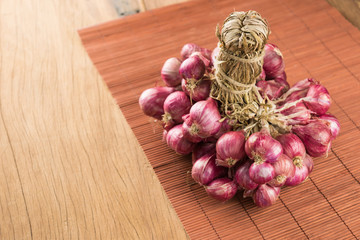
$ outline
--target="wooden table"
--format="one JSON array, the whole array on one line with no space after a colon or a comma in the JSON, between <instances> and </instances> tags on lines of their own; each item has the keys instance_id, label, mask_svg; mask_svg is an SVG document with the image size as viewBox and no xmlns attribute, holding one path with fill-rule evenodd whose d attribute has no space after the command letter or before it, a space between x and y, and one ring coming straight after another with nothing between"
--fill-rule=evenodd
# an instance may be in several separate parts
<instances>
[{"instance_id":1,"label":"wooden table","mask_svg":"<svg viewBox=\"0 0 360 240\"><path fill-rule=\"evenodd\" d=\"M187 235L128 124L85 52L76 30L88 26L107 21L124 15L182 1L180 0L147 0L131 1L59 0L45 1L35 0L28 2L17 0L1 0L0 5L0 77L0 113L1 117L0 128L1 163L0 168L0 239L7 239L151 239L186 239Z\"/></svg>"}]
</instances>

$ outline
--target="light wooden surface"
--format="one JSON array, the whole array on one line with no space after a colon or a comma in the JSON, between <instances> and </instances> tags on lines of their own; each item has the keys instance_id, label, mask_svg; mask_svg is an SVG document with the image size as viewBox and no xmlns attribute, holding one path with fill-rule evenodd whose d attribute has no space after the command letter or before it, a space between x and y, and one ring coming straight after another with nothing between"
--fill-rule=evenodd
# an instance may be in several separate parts
<instances>
[{"instance_id":1,"label":"light wooden surface","mask_svg":"<svg viewBox=\"0 0 360 240\"><path fill-rule=\"evenodd\" d=\"M113 2L109 0L52 0L44 1L0 0L0 134L0 239L185 239L187 236L175 212L171 206L156 176L122 114L90 60L79 39L77 29L107 21L119 17Z\"/></svg>"},{"instance_id":2,"label":"light wooden surface","mask_svg":"<svg viewBox=\"0 0 360 240\"><path fill-rule=\"evenodd\" d=\"M360 29L360 0L327 0L330 4L336 8L355 26Z\"/></svg>"}]
</instances>

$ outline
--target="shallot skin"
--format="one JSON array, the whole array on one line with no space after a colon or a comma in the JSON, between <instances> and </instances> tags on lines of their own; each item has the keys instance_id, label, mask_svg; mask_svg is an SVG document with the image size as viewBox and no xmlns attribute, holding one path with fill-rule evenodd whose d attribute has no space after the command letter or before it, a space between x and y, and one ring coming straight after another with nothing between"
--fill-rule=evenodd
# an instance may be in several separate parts
<instances>
[{"instance_id":1,"label":"shallot skin","mask_svg":"<svg viewBox=\"0 0 360 240\"><path fill-rule=\"evenodd\" d=\"M221 126L219 130L214 136L215 139L218 139L224 134L232 130L232 128L231 121L227 119L225 119L221 124ZM214 140L216 141L218 140Z\"/></svg>"},{"instance_id":2,"label":"shallot skin","mask_svg":"<svg viewBox=\"0 0 360 240\"><path fill-rule=\"evenodd\" d=\"M325 114L328 110L330 107L331 103L331 99L329 93L325 87L319 84L314 84L309 87L307 94L304 100L304 102L307 108L319 115Z\"/></svg>"},{"instance_id":3,"label":"shallot skin","mask_svg":"<svg viewBox=\"0 0 360 240\"><path fill-rule=\"evenodd\" d=\"M300 166L302 167L295 167L295 173L293 177L288 177L286 180L285 185L288 186L295 186L300 184L308 177L309 173L308 167L304 165Z\"/></svg>"},{"instance_id":4,"label":"shallot skin","mask_svg":"<svg viewBox=\"0 0 360 240\"><path fill-rule=\"evenodd\" d=\"M306 153L305 159L304 157L303 163L308 169L308 174L309 174L313 171L314 163L312 157L307 154Z\"/></svg>"},{"instance_id":5,"label":"shallot skin","mask_svg":"<svg viewBox=\"0 0 360 240\"><path fill-rule=\"evenodd\" d=\"M170 129L166 135L166 141L169 147L178 153L181 154L185 155L191 153L193 149L194 145L195 144L185 139L183 135L182 128L181 124Z\"/></svg>"},{"instance_id":6,"label":"shallot skin","mask_svg":"<svg viewBox=\"0 0 360 240\"><path fill-rule=\"evenodd\" d=\"M186 59L193 53L201 50L201 48L197 45L193 43L189 43L185 44L182 48L181 53L180 53L182 57L185 60Z\"/></svg>"},{"instance_id":7,"label":"shallot skin","mask_svg":"<svg viewBox=\"0 0 360 240\"><path fill-rule=\"evenodd\" d=\"M283 71L280 75L274 76L276 77L272 80L280 84L284 87L284 92L288 91L290 87L289 83L287 81L287 76L285 71Z\"/></svg>"},{"instance_id":8,"label":"shallot skin","mask_svg":"<svg viewBox=\"0 0 360 240\"><path fill-rule=\"evenodd\" d=\"M244 131L232 131L224 134L219 138L216 144L216 149L217 155L216 153L217 158L216 163L221 166L230 167L234 166L236 162L243 160L246 155L244 150L245 146L245 136L243 132Z\"/></svg>"},{"instance_id":9,"label":"shallot skin","mask_svg":"<svg viewBox=\"0 0 360 240\"><path fill-rule=\"evenodd\" d=\"M267 80L268 79L272 79L281 74L284 70L285 66L282 55L279 49L276 45L270 43L265 45L265 54L264 59L263 68L265 71Z\"/></svg>"},{"instance_id":10,"label":"shallot skin","mask_svg":"<svg viewBox=\"0 0 360 240\"><path fill-rule=\"evenodd\" d=\"M212 98L208 98L207 100L198 102L193 105L190 110L190 116L185 122L194 130L192 135L196 135L204 139L215 135L219 131L221 127L221 123L219 122L221 118L217 105L216 101Z\"/></svg>"},{"instance_id":11,"label":"shallot skin","mask_svg":"<svg viewBox=\"0 0 360 240\"><path fill-rule=\"evenodd\" d=\"M208 69L210 70L212 66L211 60L204 56L204 54L200 52L195 52L191 54L190 57L195 56L195 55L199 57L203 62L207 70Z\"/></svg>"},{"instance_id":12,"label":"shallot skin","mask_svg":"<svg viewBox=\"0 0 360 240\"><path fill-rule=\"evenodd\" d=\"M266 184L262 184L257 188L253 194L253 200L256 205L263 208L268 207L274 204L279 196L280 192L280 188L276 187L272 187Z\"/></svg>"},{"instance_id":13,"label":"shallot skin","mask_svg":"<svg viewBox=\"0 0 360 240\"><path fill-rule=\"evenodd\" d=\"M272 80L264 81L266 80L261 80L256 83L256 85L259 89L259 91L265 99L266 95L270 100L274 100L278 98L283 95L286 91L285 87L281 84Z\"/></svg>"},{"instance_id":14,"label":"shallot skin","mask_svg":"<svg viewBox=\"0 0 360 240\"><path fill-rule=\"evenodd\" d=\"M293 160L297 160L301 162L304 157L305 157L306 151L305 147L302 141L299 137L292 133L288 133L286 134L280 135L276 138L281 144L283 148L283 153ZM294 159L297 158L299 159Z\"/></svg>"},{"instance_id":15,"label":"shallot skin","mask_svg":"<svg viewBox=\"0 0 360 240\"><path fill-rule=\"evenodd\" d=\"M286 116L290 116L294 114L299 114L298 115L289 119L288 119L287 123L291 125L306 124L310 122L311 118L311 110L310 110L306 107L304 103L300 102L299 101L296 105L282 111L281 113ZM303 113L301 114L298 113Z\"/></svg>"},{"instance_id":16,"label":"shallot skin","mask_svg":"<svg viewBox=\"0 0 360 240\"><path fill-rule=\"evenodd\" d=\"M231 179L227 178L218 178L220 179L216 179L211 182L206 186L205 185L205 189L209 196L210 196L219 201L224 202L229 200L234 197L237 192L237 186L235 182Z\"/></svg>"},{"instance_id":17,"label":"shallot skin","mask_svg":"<svg viewBox=\"0 0 360 240\"><path fill-rule=\"evenodd\" d=\"M185 138L186 139L191 142L196 143L198 143L202 141L203 139L197 135L192 134L191 129L191 125L190 127L187 123L187 121L185 121L182 126L183 134Z\"/></svg>"},{"instance_id":18,"label":"shallot skin","mask_svg":"<svg viewBox=\"0 0 360 240\"><path fill-rule=\"evenodd\" d=\"M215 163L215 154L211 156L205 155L201 157L193 164L192 171L192 177L195 181L201 185L206 185L210 183L211 181L215 179L226 175L227 171L227 169L223 167L217 166Z\"/></svg>"},{"instance_id":19,"label":"shallot skin","mask_svg":"<svg viewBox=\"0 0 360 240\"><path fill-rule=\"evenodd\" d=\"M249 170L251 163L248 161L246 161L246 162L239 166L236 171L235 174L235 179L240 187L241 187L247 190L253 190L257 188L258 186L259 185L252 180L251 179L249 175Z\"/></svg>"},{"instance_id":20,"label":"shallot skin","mask_svg":"<svg viewBox=\"0 0 360 240\"><path fill-rule=\"evenodd\" d=\"M220 51L220 49L218 46L214 48L211 54L211 61L212 65L215 65L216 59Z\"/></svg>"},{"instance_id":21,"label":"shallot skin","mask_svg":"<svg viewBox=\"0 0 360 240\"><path fill-rule=\"evenodd\" d=\"M216 154L216 145L215 143L211 143L204 142L197 144L194 148L192 154L192 163L193 163L201 157L205 155L209 155L211 156L215 154Z\"/></svg>"},{"instance_id":22,"label":"shallot skin","mask_svg":"<svg viewBox=\"0 0 360 240\"><path fill-rule=\"evenodd\" d=\"M200 101L205 100L209 97L211 89L211 81L209 78L205 77L203 78L194 84L188 83L188 81L184 79L182 79L181 84L182 89L192 100L196 102Z\"/></svg>"},{"instance_id":23,"label":"shallot skin","mask_svg":"<svg viewBox=\"0 0 360 240\"><path fill-rule=\"evenodd\" d=\"M297 125L292 128L292 132L296 134L303 142L305 146L307 152L310 156L314 157L318 157L324 155L328 152L331 142L332 136L330 131L327 125L320 120L315 120L305 125Z\"/></svg>"},{"instance_id":24,"label":"shallot skin","mask_svg":"<svg viewBox=\"0 0 360 240\"><path fill-rule=\"evenodd\" d=\"M316 84L318 84L319 83L312 78L306 78L306 79L299 81L294 85L290 88L288 92L291 93L286 99L285 101L288 102L290 102L298 100L301 98L305 97L307 93L310 86Z\"/></svg>"},{"instance_id":25,"label":"shallot skin","mask_svg":"<svg viewBox=\"0 0 360 240\"><path fill-rule=\"evenodd\" d=\"M164 104L164 110L165 114L163 118L163 120L167 115L169 119L164 119L166 120L172 120L176 123L183 123L182 116L189 113L191 105L190 100L186 94L181 91L177 91L172 93L165 99Z\"/></svg>"},{"instance_id":26,"label":"shallot skin","mask_svg":"<svg viewBox=\"0 0 360 240\"><path fill-rule=\"evenodd\" d=\"M248 139L245 144L245 151L247 155L250 159L255 159L255 161L272 163L277 161L278 157L283 153L283 150L281 144L276 140L272 138L270 134L265 131L259 131L261 132L256 132L250 135Z\"/></svg>"},{"instance_id":27,"label":"shallot skin","mask_svg":"<svg viewBox=\"0 0 360 240\"><path fill-rule=\"evenodd\" d=\"M161 72L161 76L165 84L170 87L175 87L179 85L180 85L182 79L179 73L179 69L181 64L181 61L177 58L173 57L166 60L162 68Z\"/></svg>"},{"instance_id":28,"label":"shallot skin","mask_svg":"<svg viewBox=\"0 0 360 240\"><path fill-rule=\"evenodd\" d=\"M252 164L249 169L249 175L251 180L258 184L264 184L271 181L275 176L275 172L274 167L270 164L265 162L260 164L254 163Z\"/></svg>"},{"instance_id":29,"label":"shallot skin","mask_svg":"<svg viewBox=\"0 0 360 240\"><path fill-rule=\"evenodd\" d=\"M176 90L175 89L171 87L155 87L153 88L147 89L143 91L139 99L139 103L140 107L144 113L148 116L161 120L164 113L164 109L163 108L165 99L172 93Z\"/></svg>"},{"instance_id":30,"label":"shallot skin","mask_svg":"<svg viewBox=\"0 0 360 240\"><path fill-rule=\"evenodd\" d=\"M192 79L199 80L204 76L205 70L206 68L204 63L199 56L195 55L193 56L192 56L183 61L179 69L179 72L182 77L183 78L188 79Z\"/></svg>"},{"instance_id":31,"label":"shallot skin","mask_svg":"<svg viewBox=\"0 0 360 240\"><path fill-rule=\"evenodd\" d=\"M283 154L279 157L279 158L277 162L273 163L272 166L274 167L275 175L275 176L268 184L275 187L280 187L284 185L287 178L290 177L294 176L295 172L295 166L292 161L287 155Z\"/></svg>"},{"instance_id":32,"label":"shallot skin","mask_svg":"<svg viewBox=\"0 0 360 240\"><path fill-rule=\"evenodd\" d=\"M243 194L243 198L252 197L254 192L254 190L250 190L244 189Z\"/></svg>"},{"instance_id":33,"label":"shallot skin","mask_svg":"<svg viewBox=\"0 0 360 240\"><path fill-rule=\"evenodd\" d=\"M334 116L330 114L324 114L320 116L319 115L319 119L326 123L329 127L330 133L331 131L332 139L334 139L339 135L340 129L340 124L337 118Z\"/></svg>"}]
</instances>

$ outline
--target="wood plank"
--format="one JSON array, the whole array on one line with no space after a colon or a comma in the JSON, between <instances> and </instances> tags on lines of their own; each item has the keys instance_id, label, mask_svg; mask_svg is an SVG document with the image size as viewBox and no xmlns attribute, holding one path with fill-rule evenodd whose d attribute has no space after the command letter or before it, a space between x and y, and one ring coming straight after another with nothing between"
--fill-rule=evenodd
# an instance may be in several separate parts
<instances>
[{"instance_id":1,"label":"wood plank","mask_svg":"<svg viewBox=\"0 0 360 240\"><path fill-rule=\"evenodd\" d=\"M187 239L186 234L181 223L129 126L91 62L82 45L76 29L119 17L114 6L108 1L83 0L79 1L67 0L40 1L2 0L0 4L0 103L1 110L0 131L1 160L0 169L0 239Z\"/></svg>"},{"instance_id":2,"label":"wood plank","mask_svg":"<svg viewBox=\"0 0 360 240\"><path fill-rule=\"evenodd\" d=\"M358 0L327 0L330 4L338 9L345 17L348 20L355 26L360 29L360 17L359 19L360 13L360 1Z\"/></svg>"},{"instance_id":3,"label":"wood plank","mask_svg":"<svg viewBox=\"0 0 360 240\"><path fill-rule=\"evenodd\" d=\"M360 195L360 176L359 157L355 148L359 143L360 135L359 128L360 110L356 101L351 101L360 91L358 71L350 65L357 62L360 45L356 37L359 31L345 21L341 15L325 1L313 1L279 0L270 2L263 0L234 2L230 0L218 1L198 0L151 11L86 29L80 31L81 38L91 58L113 95L143 148L149 160L190 237L194 239L237 239L267 239L284 238L307 239L351 239L360 237L360 230L357 226L360 220ZM178 56L182 45L187 42L195 42L204 47L213 48L216 44L214 29L233 9L240 10L253 9L259 11L268 21L272 31L270 42L276 43L284 53L286 69L290 83L309 77L314 76L328 88L333 98L333 105L330 110L339 118L343 130L334 144L328 158L315 159L315 169L308 181L294 188L285 188L282 192L280 201L271 208L259 209L248 199L234 199L224 204L219 203L207 196L202 187L192 184L187 173L192 167L188 156L183 157L175 154L162 142L161 128L151 123L138 107L137 100L143 90L156 85L161 85L159 73L163 63L168 57ZM351 49L353 56L349 57L347 49Z\"/></svg>"}]
</instances>

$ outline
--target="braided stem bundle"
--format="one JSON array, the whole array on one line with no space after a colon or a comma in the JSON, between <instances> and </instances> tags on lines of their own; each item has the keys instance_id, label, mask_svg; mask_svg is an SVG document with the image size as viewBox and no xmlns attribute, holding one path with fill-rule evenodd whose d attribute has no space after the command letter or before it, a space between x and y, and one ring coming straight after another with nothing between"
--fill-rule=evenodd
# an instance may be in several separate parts
<instances>
[{"instance_id":1,"label":"braided stem bundle","mask_svg":"<svg viewBox=\"0 0 360 240\"><path fill-rule=\"evenodd\" d=\"M260 94L256 86L256 78L261 74L265 50L264 49L266 43L270 32L266 20L262 18L260 14L255 11L250 11L246 12L232 12L225 20L221 30L217 27L216 34L219 40L219 44L220 50L215 63L215 72L212 78L213 82L211 92L211 97L221 102L221 111L222 115L236 121L239 128L246 129L249 133L263 127L269 127L269 123L274 124L282 128L286 128L282 122L273 114L275 105L268 99L263 99Z\"/></svg>"}]
</instances>

